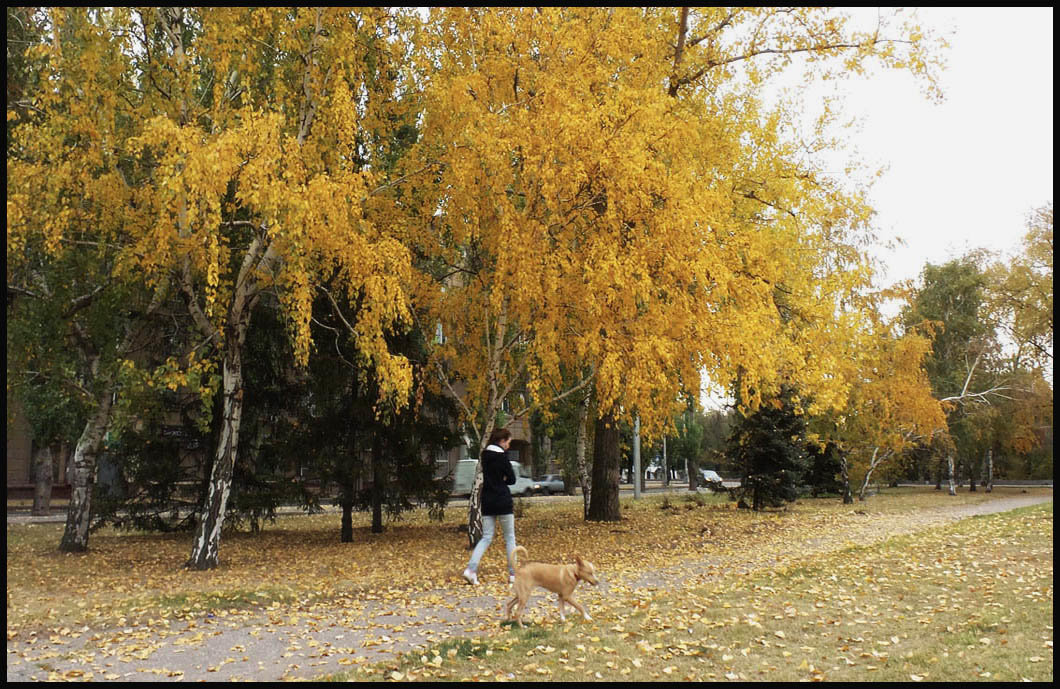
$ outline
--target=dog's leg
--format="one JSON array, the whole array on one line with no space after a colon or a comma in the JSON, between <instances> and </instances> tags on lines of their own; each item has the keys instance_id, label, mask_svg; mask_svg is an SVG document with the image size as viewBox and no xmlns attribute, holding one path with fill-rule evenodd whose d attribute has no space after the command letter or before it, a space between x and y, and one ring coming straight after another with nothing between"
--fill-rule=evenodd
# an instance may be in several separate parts
<instances>
[{"instance_id":1,"label":"dog's leg","mask_svg":"<svg viewBox=\"0 0 1060 689\"><path fill-rule=\"evenodd\" d=\"M559 595L558 600L558 606L559 614L561 618L561 621L566 621L565 612L565 606L563 597Z\"/></svg>"},{"instance_id":2,"label":"dog's leg","mask_svg":"<svg viewBox=\"0 0 1060 689\"><path fill-rule=\"evenodd\" d=\"M518 602L519 604L519 598L518 591L515 591L515 595L512 596L512 600L508 601L508 609L506 619L513 619L516 613Z\"/></svg>"},{"instance_id":3,"label":"dog's leg","mask_svg":"<svg viewBox=\"0 0 1060 689\"><path fill-rule=\"evenodd\" d=\"M580 604L571 597L567 597L566 602L570 604L581 613L586 621L590 621L592 619L582 605Z\"/></svg>"},{"instance_id":4,"label":"dog's leg","mask_svg":"<svg viewBox=\"0 0 1060 689\"><path fill-rule=\"evenodd\" d=\"M522 621L522 617L525 611L526 603L526 599L520 597L517 592L516 596L513 600L513 604L515 605L514 616L515 621L519 624L520 628L524 628Z\"/></svg>"},{"instance_id":5,"label":"dog's leg","mask_svg":"<svg viewBox=\"0 0 1060 689\"><path fill-rule=\"evenodd\" d=\"M514 596L507 604L506 609L505 619L508 620L512 619L513 610L518 600L518 596Z\"/></svg>"}]
</instances>

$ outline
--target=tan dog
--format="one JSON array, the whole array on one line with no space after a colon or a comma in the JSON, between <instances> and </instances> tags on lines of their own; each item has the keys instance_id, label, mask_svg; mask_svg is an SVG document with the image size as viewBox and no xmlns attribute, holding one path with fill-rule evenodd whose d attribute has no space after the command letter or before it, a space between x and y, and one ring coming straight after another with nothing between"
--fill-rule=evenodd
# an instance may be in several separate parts
<instances>
[{"instance_id":1,"label":"tan dog","mask_svg":"<svg viewBox=\"0 0 1060 689\"><path fill-rule=\"evenodd\" d=\"M558 594L558 603L560 618L565 621L565 604L569 603L581 613L585 620L592 620L582 605L572 599L572 594L579 581L585 580L595 586L598 584L593 564L576 555L574 563L559 565L537 562L517 563L513 588L514 596L507 606L507 619L513 619L513 610L519 607L514 619L523 627L521 620L530 594L535 586L540 586ZM521 551L523 555L527 554L526 548L517 545L512 554L516 555Z\"/></svg>"}]
</instances>

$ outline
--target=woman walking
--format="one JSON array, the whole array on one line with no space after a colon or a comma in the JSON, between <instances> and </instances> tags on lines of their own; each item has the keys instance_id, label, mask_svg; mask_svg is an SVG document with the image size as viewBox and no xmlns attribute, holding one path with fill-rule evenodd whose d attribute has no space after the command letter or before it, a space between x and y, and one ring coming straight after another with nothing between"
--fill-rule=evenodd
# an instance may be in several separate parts
<instances>
[{"instance_id":1,"label":"woman walking","mask_svg":"<svg viewBox=\"0 0 1060 689\"><path fill-rule=\"evenodd\" d=\"M477 569L482 556L492 541L499 523L504 533L510 582L514 580L513 553L516 546L514 527L513 498L508 487L516 482L515 474L506 454L511 441L511 433L506 429L496 429L491 433L488 445L482 454L481 459L483 478L481 500L483 534L473 551L469 562L463 573L464 580L473 585L478 584Z\"/></svg>"}]
</instances>

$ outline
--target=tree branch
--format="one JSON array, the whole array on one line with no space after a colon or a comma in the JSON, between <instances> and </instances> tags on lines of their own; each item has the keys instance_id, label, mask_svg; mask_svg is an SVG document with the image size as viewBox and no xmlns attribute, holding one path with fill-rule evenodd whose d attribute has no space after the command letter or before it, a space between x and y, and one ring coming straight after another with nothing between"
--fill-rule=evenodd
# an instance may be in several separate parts
<instances>
[{"instance_id":1,"label":"tree branch","mask_svg":"<svg viewBox=\"0 0 1060 689\"><path fill-rule=\"evenodd\" d=\"M79 311L90 306L95 297L103 291L105 285L99 285L91 292L71 300L69 307L62 317L65 318L70 318Z\"/></svg>"},{"instance_id":2,"label":"tree branch","mask_svg":"<svg viewBox=\"0 0 1060 689\"><path fill-rule=\"evenodd\" d=\"M333 295L322 285L317 285L317 288L325 294L331 303L335 313L343 322L350 333L355 335L356 331L353 325L347 320Z\"/></svg>"},{"instance_id":3,"label":"tree branch","mask_svg":"<svg viewBox=\"0 0 1060 689\"><path fill-rule=\"evenodd\" d=\"M179 283L193 321L205 337L212 338L218 334L218 329L213 325L199 306L190 273L190 260L185 257L178 275Z\"/></svg>"},{"instance_id":4,"label":"tree branch","mask_svg":"<svg viewBox=\"0 0 1060 689\"><path fill-rule=\"evenodd\" d=\"M7 290L9 294L13 292L17 294L22 294L39 300L41 296L34 292L28 289L15 285L9 283L7 286Z\"/></svg>"},{"instance_id":5,"label":"tree branch","mask_svg":"<svg viewBox=\"0 0 1060 689\"><path fill-rule=\"evenodd\" d=\"M562 393L555 395L547 401L537 406L548 406L559 401L584 388L595 377L596 369L594 364L587 376L574 386ZM513 418L520 418L530 411L533 405L528 405L517 413L513 414Z\"/></svg>"},{"instance_id":6,"label":"tree branch","mask_svg":"<svg viewBox=\"0 0 1060 689\"><path fill-rule=\"evenodd\" d=\"M670 85L667 93L672 97L676 96L678 88L682 83L680 79L676 78L677 71L683 56L684 49L688 28L688 23L689 7L682 7L678 27L678 38L674 56L674 65L670 80Z\"/></svg>"},{"instance_id":7,"label":"tree branch","mask_svg":"<svg viewBox=\"0 0 1060 689\"><path fill-rule=\"evenodd\" d=\"M473 430L477 437L482 437L475 419L474 415L464 400L455 391L447 374L446 374L441 362L436 360L436 366L438 370L439 379L464 411L467 422L471 425Z\"/></svg>"},{"instance_id":8,"label":"tree branch","mask_svg":"<svg viewBox=\"0 0 1060 689\"><path fill-rule=\"evenodd\" d=\"M982 403L989 404L989 398L992 396L1010 400L1016 399L1002 393L1016 389L1008 386L999 386L982 391L969 393L963 391L961 394L940 399L939 402L957 402L963 404L966 400L977 401Z\"/></svg>"},{"instance_id":9,"label":"tree branch","mask_svg":"<svg viewBox=\"0 0 1060 689\"><path fill-rule=\"evenodd\" d=\"M801 48L763 48L751 50L739 55L720 60L711 60L701 69L694 73L679 79L671 83L671 94L676 93L677 88L696 81L709 71L714 68L764 55L792 55L800 53L844 49L856 49L879 43L912 43L908 41L897 39L875 39L858 43L836 42L809 46Z\"/></svg>"}]
</instances>

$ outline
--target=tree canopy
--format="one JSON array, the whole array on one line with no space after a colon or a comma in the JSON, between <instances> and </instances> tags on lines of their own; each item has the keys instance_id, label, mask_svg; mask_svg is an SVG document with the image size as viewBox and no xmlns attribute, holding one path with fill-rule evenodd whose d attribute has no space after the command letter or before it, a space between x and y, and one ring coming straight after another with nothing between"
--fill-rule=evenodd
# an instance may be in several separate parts
<instances>
[{"instance_id":1,"label":"tree canopy","mask_svg":"<svg viewBox=\"0 0 1060 689\"><path fill-rule=\"evenodd\" d=\"M785 83L863 74L873 65L907 71L935 96L941 43L898 11L882 12L875 26L861 27L835 8L431 8L164 8L59 8L19 13L18 46L8 52L8 292L38 298L35 308L18 311L23 342L47 314L69 314L83 296L101 313L88 325L63 326L99 338L103 376L76 415L92 419L98 441L132 386L191 390L216 417L210 483L189 565L213 568L240 437L249 326L264 300L277 305L295 365L312 370L314 304L331 304L329 327L344 329L375 404L335 404L355 428L395 417L423 383L456 400L465 429L482 447L496 423L576 403L583 448L586 409L614 424L638 419L648 440L663 433L699 393L703 377L735 393L747 415L785 389L793 413L830 414L830 440L865 466L939 427L939 402L961 392L960 357L993 356L982 304L1037 363L1051 358L1051 205L1032 220L1022 259L996 269L997 291L985 291L983 274L962 264L932 268L901 328L881 321L872 284L872 212L862 187L831 170L821 155L843 142L824 135L842 109L828 102L817 125L798 128L799 91L774 96ZM135 356L129 348L161 304L184 308L150 357ZM92 356L73 363L51 350L62 333L50 332L18 361L92 369ZM393 344L414 331L421 363Z\"/></svg>"}]
</instances>

